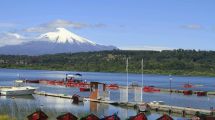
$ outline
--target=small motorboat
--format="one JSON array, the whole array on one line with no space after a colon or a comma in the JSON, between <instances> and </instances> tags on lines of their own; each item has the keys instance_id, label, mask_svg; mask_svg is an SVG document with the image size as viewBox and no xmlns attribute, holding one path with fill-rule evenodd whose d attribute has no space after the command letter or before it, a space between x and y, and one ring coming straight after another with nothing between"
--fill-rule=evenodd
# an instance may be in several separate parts
<instances>
[{"instance_id":1,"label":"small motorboat","mask_svg":"<svg viewBox=\"0 0 215 120\"><path fill-rule=\"evenodd\" d=\"M48 118L48 117L43 111L39 110L33 113L28 116L27 115L28 120L47 120Z\"/></svg>"},{"instance_id":2,"label":"small motorboat","mask_svg":"<svg viewBox=\"0 0 215 120\"><path fill-rule=\"evenodd\" d=\"M140 113L135 116L131 116L128 120L148 120L145 114L144 113Z\"/></svg>"},{"instance_id":3,"label":"small motorboat","mask_svg":"<svg viewBox=\"0 0 215 120\"><path fill-rule=\"evenodd\" d=\"M23 85L23 81L21 80L17 80L15 81L15 85L16 86L12 87L1 89L0 93L2 94L0 95L10 96L25 95L32 95L36 89L36 88L29 86L25 86Z\"/></svg>"},{"instance_id":4,"label":"small motorboat","mask_svg":"<svg viewBox=\"0 0 215 120\"><path fill-rule=\"evenodd\" d=\"M57 120L78 120L78 118L74 115L71 113L68 113L61 115L57 117Z\"/></svg>"}]
</instances>

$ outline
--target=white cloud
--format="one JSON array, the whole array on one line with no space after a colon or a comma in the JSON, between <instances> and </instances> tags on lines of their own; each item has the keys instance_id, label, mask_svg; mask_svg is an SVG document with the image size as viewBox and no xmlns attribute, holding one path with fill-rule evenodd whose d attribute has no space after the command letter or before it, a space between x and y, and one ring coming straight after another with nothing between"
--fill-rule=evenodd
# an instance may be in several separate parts
<instances>
[{"instance_id":1,"label":"white cloud","mask_svg":"<svg viewBox=\"0 0 215 120\"><path fill-rule=\"evenodd\" d=\"M62 27L65 28L83 29L84 28L99 28L106 27L106 25L104 24L90 24L78 22L74 22L60 19L57 19L59 20L55 20L44 24L41 24L41 25L29 28L28 28L24 31L29 32L36 32L40 33L52 31L56 28Z\"/></svg>"},{"instance_id":2,"label":"white cloud","mask_svg":"<svg viewBox=\"0 0 215 120\"><path fill-rule=\"evenodd\" d=\"M0 48L1 46L10 45L16 45L21 43L24 42L25 38L24 36L23 38L23 36L16 33L0 33Z\"/></svg>"},{"instance_id":3,"label":"white cloud","mask_svg":"<svg viewBox=\"0 0 215 120\"><path fill-rule=\"evenodd\" d=\"M131 46L133 47L130 46L128 47L122 47L119 49L126 50L151 50L156 51L169 50L173 50L174 48L165 47L161 46Z\"/></svg>"}]
</instances>

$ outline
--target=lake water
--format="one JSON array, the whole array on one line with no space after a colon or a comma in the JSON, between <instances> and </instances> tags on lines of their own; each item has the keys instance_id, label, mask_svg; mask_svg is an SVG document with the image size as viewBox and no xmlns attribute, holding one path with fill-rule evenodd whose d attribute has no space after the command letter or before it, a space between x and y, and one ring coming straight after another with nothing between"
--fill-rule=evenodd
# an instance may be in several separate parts
<instances>
[{"instance_id":1,"label":"lake water","mask_svg":"<svg viewBox=\"0 0 215 120\"><path fill-rule=\"evenodd\" d=\"M94 103L88 102L78 105L71 104L71 100L65 99L48 97L33 95L34 96L19 97L15 99L11 99L10 97L0 96L0 115L5 115L5 114L18 120L22 120L37 109L42 109L50 118L50 120L55 119L59 115L66 112L71 112L78 116L82 116L88 113L93 113L101 117L104 115L109 115L118 112L119 116L123 119L128 118L126 117L134 115L138 112L133 109L123 108L105 104ZM89 81L97 81L105 83L116 83L122 85L126 85L126 74L122 73L108 73L86 72L80 72L58 71L34 70L28 70L6 69L0 69L0 86L4 86L13 85L13 80L17 79L19 74L21 78L30 79L53 79L53 80L65 78L65 73L80 73L83 75L82 79ZM143 100L147 102L154 101L163 101L167 104L177 106L190 107L197 108L210 109L210 107L215 107L215 96L199 97L195 95L189 96L185 96L181 94L154 93L143 93ZM179 89L184 89L183 85L188 82L194 84L200 86L191 89L196 90L214 91L215 83L215 77L199 77L177 76L172 76L172 88ZM70 88L55 86L40 85L36 84L32 84L30 85L38 87L38 90L43 91L54 93L60 93L73 95L74 94L78 94L82 96L88 96L90 93L80 93L78 88ZM144 85L151 85L162 88L169 88L169 76L163 75L157 75L143 74ZM129 74L129 84L135 81L140 84L142 78L140 74ZM112 100L119 101L119 91L110 90L110 97ZM153 120L161 116L161 114L153 113L148 115L149 120ZM129 91L129 101L133 101L133 91ZM178 117L174 116L175 119L182 119L182 117Z\"/></svg>"}]
</instances>

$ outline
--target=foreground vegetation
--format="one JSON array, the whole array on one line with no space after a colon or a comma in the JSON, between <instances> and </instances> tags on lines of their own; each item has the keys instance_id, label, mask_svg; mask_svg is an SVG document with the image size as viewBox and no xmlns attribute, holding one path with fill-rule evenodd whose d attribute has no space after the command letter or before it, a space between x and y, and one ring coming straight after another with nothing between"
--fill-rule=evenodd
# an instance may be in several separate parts
<instances>
[{"instance_id":1,"label":"foreground vegetation","mask_svg":"<svg viewBox=\"0 0 215 120\"><path fill-rule=\"evenodd\" d=\"M125 72L126 58L129 58L129 72L136 73L141 73L141 58L144 62L144 73L163 74L188 75L200 75L215 76L215 51L207 51L185 50L179 49L170 51L169 50L161 51L133 51L117 50L109 51L91 52L75 53L73 54L67 53L51 55L32 56L4 55L0 55L0 68L12 68L35 69L58 70L81 71L106 72Z\"/></svg>"}]
</instances>

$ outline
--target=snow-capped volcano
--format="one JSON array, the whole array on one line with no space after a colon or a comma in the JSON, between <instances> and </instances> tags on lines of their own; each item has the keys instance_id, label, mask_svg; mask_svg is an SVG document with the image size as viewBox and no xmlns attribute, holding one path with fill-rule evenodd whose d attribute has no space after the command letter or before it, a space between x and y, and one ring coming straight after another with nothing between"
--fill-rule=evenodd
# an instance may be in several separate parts
<instances>
[{"instance_id":1,"label":"snow-capped volcano","mask_svg":"<svg viewBox=\"0 0 215 120\"><path fill-rule=\"evenodd\" d=\"M41 55L46 54L65 53L85 52L92 51L96 51L109 50L118 49L117 47L113 46L108 46L97 44L85 38L79 36L75 34L64 28L56 28L56 31L52 32L45 33L40 35L40 36L33 40L29 40L29 42L19 43L21 44L15 45L9 45L1 47L0 48L0 54L19 55Z\"/></svg>"},{"instance_id":2,"label":"snow-capped volcano","mask_svg":"<svg viewBox=\"0 0 215 120\"><path fill-rule=\"evenodd\" d=\"M79 36L71 32L64 28L55 28L58 30L55 32L50 32L43 34L40 35L39 39L48 39L54 42L59 43L85 43L93 45L95 45L97 44L85 38Z\"/></svg>"}]
</instances>

